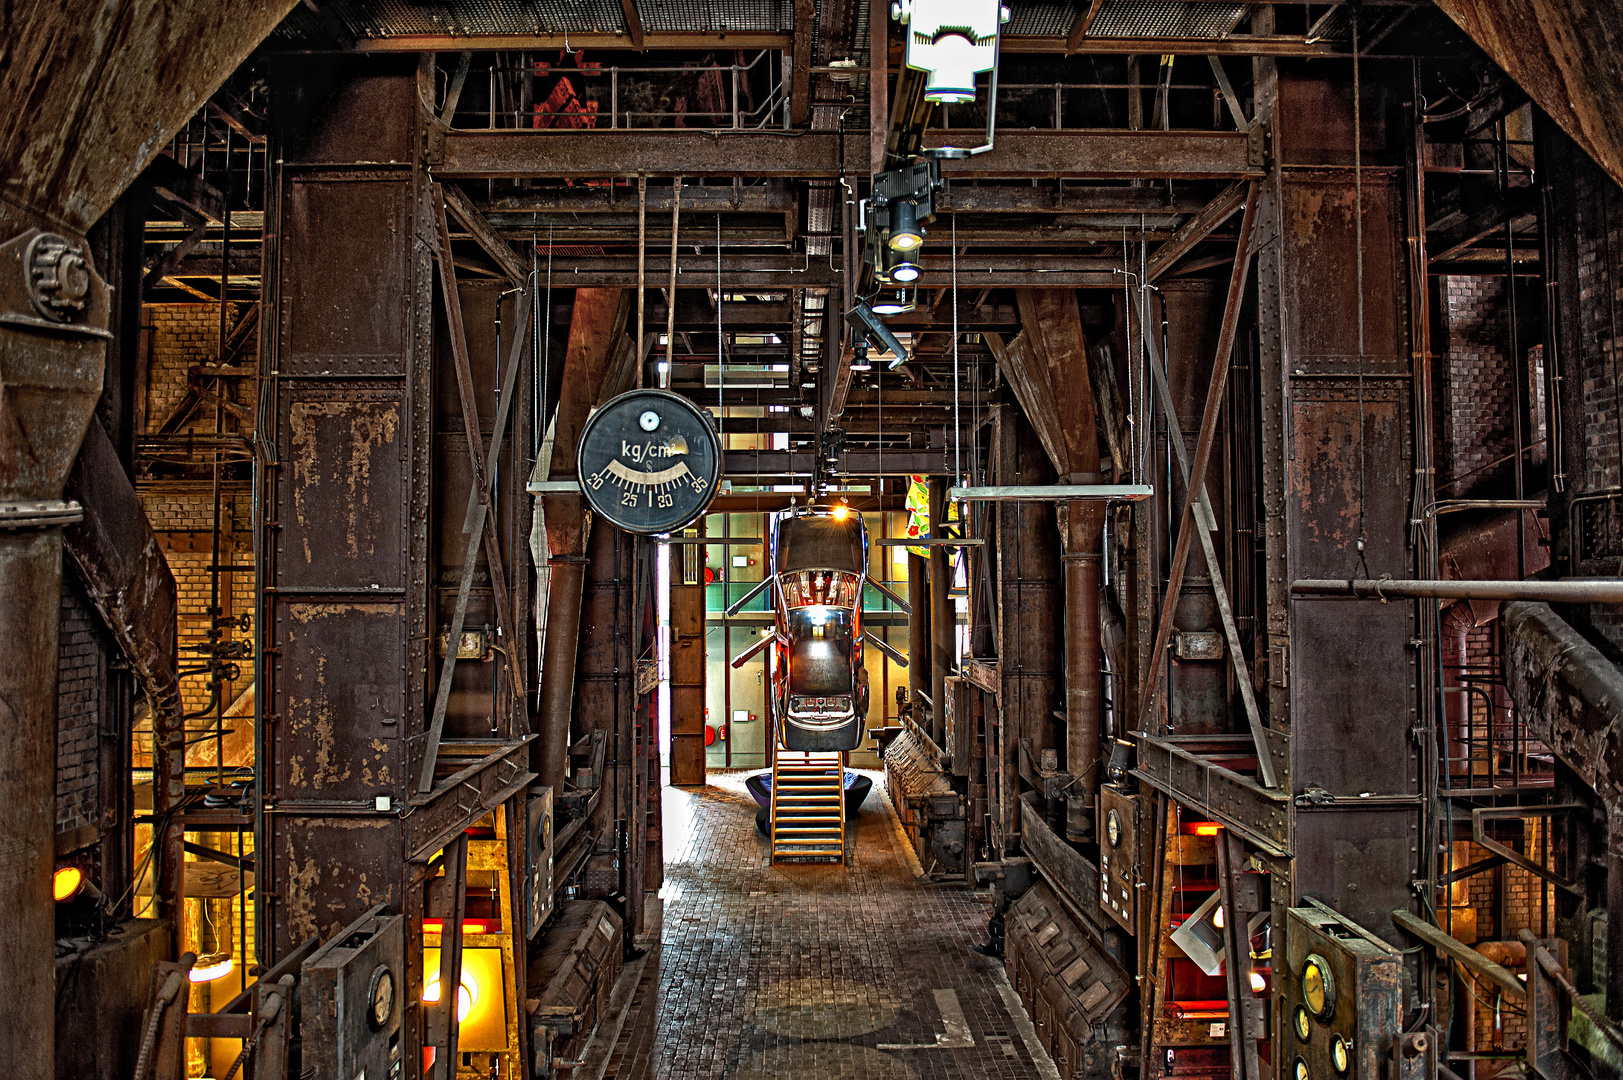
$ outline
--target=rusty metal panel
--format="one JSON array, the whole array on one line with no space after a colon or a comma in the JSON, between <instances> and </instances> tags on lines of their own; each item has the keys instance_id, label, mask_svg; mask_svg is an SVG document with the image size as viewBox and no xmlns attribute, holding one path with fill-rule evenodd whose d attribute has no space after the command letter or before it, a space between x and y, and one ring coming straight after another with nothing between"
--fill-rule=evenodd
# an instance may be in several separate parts
<instances>
[{"instance_id":1,"label":"rusty metal panel","mask_svg":"<svg viewBox=\"0 0 1623 1080\"><path fill-rule=\"evenodd\" d=\"M1408 907L1413 895L1410 883L1419 877L1419 800L1372 800L1356 798L1327 806L1300 805L1295 809L1294 850L1296 861L1293 871L1298 897L1311 894L1384 938L1402 944L1402 936L1391 923L1391 911Z\"/></svg>"},{"instance_id":2,"label":"rusty metal panel","mask_svg":"<svg viewBox=\"0 0 1623 1080\"><path fill-rule=\"evenodd\" d=\"M403 826L396 814L353 812L348 816L314 816L283 811L272 816L269 828L276 879L266 886L275 955L284 955L310 937L326 940L381 902L398 911L404 904L404 880L400 855Z\"/></svg>"},{"instance_id":3,"label":"rusty metal panel","mask_svg":"<svg viewBox=\"0 0 1623 1080\"><path fill-rule=\"evenodd\" d=\"M1293 664L1299 673L1293 690L1298 721L1292 735L1294 754L1293 780L1298 793L1313 788L1344 796L1406 796L1419 792L1418 750L1409 733L1414 724L1414 652L1408 645L1414 623L1411 603L1322 600L1299 600L1292 605ZM1350 751L1379 747L1379 753Z\"/></svg>"},{"instance_id":4,"label":"rusty metal panel","mask_svg":"<svg viewBox=\"0 0 1623 1080\"><path fill-rule=\"evenodd\" d=\"M1124 1017L1114 1015L1132 987L1132 977L1095 944L1095 940L1073 921L1054 894L1040 883L1023 895L1007 912L1008 957L1020 956L1020 995L1039 1017L1048 1016L1047 1037L1051 1046L1058 1028L1063 1030L1073 1044L1100 1058L1114 1052L1113 1038L1094 1046L1094 1026L1103 1025L1110 1034L1125 1035Z\"/></svg>"},{"instance_id":5,"label":"rusty metal panel","mask_svg":"<svg viewBox=\"0 0 1623 1080\"><path fill-rule=\"evenodd\" d=\"M1409 411L1407 385L1395 381L1366 379L1361 392L1356 379L1335 379L1297 387L1291 409L1292 459L1287 470L1287 520L1297 541L1291 551L1292 572L1296 577L1411 576L1407 526L1410 472ZM1356 549L1361 521L1368 575L1360 571Z\"/></svg>"},{"instance_id":6,"label":"rusty metal panel","mask_svg":"<svg viewBox=\"0 0 1623 1080\"><path fill-rule=\"evenodd\" d=\"M416 56L358 58L352 55L329 56L302 54L278 59L273 77L288 88L276 97L272 111L273 137L280 145L280 155L287 164L338 164L380 167L412 164L420 145Z\"/></svg>"},{"instance_id":7,"label":"rusty metal panel","mask_svg":"<svg viewBox=\"0 0 1623 1080\"><path fill-rule=\"evenodd\" d=\"M350 385L284 393L280 447L285 475L279 489L277 560L279 589L400 589L405 585L407 506L401 495L407 488L405 444L409 441L404 407L397 389Z\"/></svg>"},{"instance_id":8,"label":"rusty metal panel","mask_svg":"<svg viewBox=\"0 0 1623 1080\"><path fill-rule=\"evenodd\" d=\"M407 784L402 735L405 628L402 604L336 600L329 602L281 602L275 610L282 648L275 661L276 686L273 789L280 800L371 800L378 796L402 799Z\"/></svg>"},{"instance_id":9,"label":"rusty metal panel","mask_svg":"<svg viewBox=\"0 0 1623 1080\"><path fill-rule=\"evenodd\" d=\"M407 278L413 188L408 179L369 179L298 177L286 186L282 218L281 311L279 364L283 375L402 375L406 369L413 297L398 284ZM367 223L365 243L356 236L358 223Z\"/></svg>"}]
</instances>

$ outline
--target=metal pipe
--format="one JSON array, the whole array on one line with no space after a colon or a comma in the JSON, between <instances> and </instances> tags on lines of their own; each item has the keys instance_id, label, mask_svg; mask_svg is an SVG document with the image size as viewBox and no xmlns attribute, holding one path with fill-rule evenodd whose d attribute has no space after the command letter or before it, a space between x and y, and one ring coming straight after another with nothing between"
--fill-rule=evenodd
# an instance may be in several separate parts
<instances>
[{"instance_id":1,"label":"metal pipe","mask_svg":"<svg viewBox=\"0 0 1623 1080\"><path fill-rule=\"evenodd\" d=\"M79 519L78 506L59 501L103 383L111 292L95 272L85 243L30 230L0 245L0 314L22 318L0 323L0 408L8 415L4 435L0 435L0 515L17 526L0 531L0 622L7 646L0 653L0 727L5 733L5 752L0 754L0 865L0 970L7 974L6 994L0 996L0 1029L12 1032L9 1071L21 1080L48 1080L55 1075L54 907L51 884L55 853L56 717L64 525ZM61 326L46 328L28 301L32 289L36 305L55 301L72 278L80 278L84 310L69 309ZM52 256L56 285L37 286L36 266L43 253Z\"/></svg>"},{"instance_id":2,"label":"metal pipe","mask_svg":"<svg viewBox=\"0 0 1623 1080\"><path fill-rule=\"evenodd\" d=\"M676 280L678 265L678 244L683 180L678 176L673 179L673 200L671 226L671 253L668 288L666 297L667 307L667 327L665 353L665 368L657 382L661 388L668 388L671 381L675 339L675 315L677 304ZM719 309L720 284L718 280L718 305Z\"/></svg>"},{"instance_id":3,"label":"metal pipe","mask_svg":"<svg viewBox=\"0 0 1623 1080\"><path fill-rule=\"evenodd\" d=\"M1357 598L1393 599L1431 598L1614 604L1623 605L1623 580L1612 578L1505 581L1362 579L1302 579L1292 583L1291 592L1297 595L1346 596Z\"/></svg>"},{"instance_id":4,"label":"metal pipe","mask_svg":"<svg viewBox=\"0 0 1623 1080\"><path fill-rule=\"evenodd\" d=\"M555 555L549 559L550 580L540 696L539 783L561 793L567 768L585 578L586 558L578 555ZM553 531L549 528L549 542Z\"/></svg>"},{"instance_id":5,"label":"metal pipe","mask_svg":"<svg viewBox=\"0 0 1623 1080\"><path fill-rule=\"evenodd\" d=\"M929 578L931 647L930 681L932 706L929 730L938 747L945 742L945 678L954 671L955 650L954 635L956 620L954 607L949 597L950 566L945 547L931 547L929 560L930 568ZM945 477L931 477L928 484L930 527L932 535L941 536L944 531L947 504L947 491L951 480Z\"/></svg>"},{"instance_id":6,"label":"metal pipe","mask_svg":"<svg viewBox=\"0 0 1623 1080\"><path fill-rule=\"evenodd\" d=\"M1102 629L1100 619L1100 591L1102 556L1100 542L1106 508L1099 502L1077 502L1061 507L1060 532L1063 548L1066 739L1065 769L1076 779L1075 794L1081 796L1085 821L1091 824L1100 778L1101 751L1100 744L1103 710L1102 679Z\"/></svg>"},{"instance_id":7,"label":"metal pipe","mask_svg":"<svg viewBox=\"0 0 1623 1080\"><path fill-rule=\"evenodd\" d=\"M1584 999L1557 958L1540 944L1538 938L1527 928L1518 929L1517 935L1527 948L1529 956L1548 977L1557 983L1566 994L1575 1008L1586 1016L1607 1040L1618 1050L1623 1050L1623 1034ZM1613 947L1608 937L1608 954L1612 953ZM1615 875L1616 861L1613 855L1613 867ZM1608 1012L1610 1012L1610 998L1608 998Z\"/></svg>"}]
</instances>

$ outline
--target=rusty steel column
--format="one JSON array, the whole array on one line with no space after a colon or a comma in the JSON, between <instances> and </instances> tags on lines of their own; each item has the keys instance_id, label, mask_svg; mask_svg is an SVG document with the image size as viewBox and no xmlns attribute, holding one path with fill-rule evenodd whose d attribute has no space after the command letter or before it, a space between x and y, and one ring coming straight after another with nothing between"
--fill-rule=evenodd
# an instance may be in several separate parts
<instances>
[{"instance_id":1,"label":"rusty steel column","mask_svg":"<svg viewBox=\"0 0 1623 1080\"><path fill-rule=\"evenodd\" d=\"M949 597L949 565L946 546L935 545L930 548L929 575L931 651L930 680L932 709L929 730L938 747L945 742L945 680L954 670L954 654L955 610ZM934 476L929 481L930 535L934 538L943 536L950 478Z\"/></svg>"},{"instance_id":2,"label":"rusty steel column","mask_svg":"<svg viewBox=\"0 0 1623 1080\"><path fill-rule=\"evenodd\" d=\"M1063 544L1065 684L1067 726L1065 768L1077 781L1068 801L1075 811L1067 814L1067 835L1074 840L1091 835L1099 783L1100 739L1102 720L1102 641L1099 608L1101 572L1101 542L1106 505L1099 502L1074 502L1060 508L1060 532Z\"/></svg>"},{"instance_id":3,"label":"rusty steel column","mask_svg":"<svg viewBox=\"0 0 1623 1080\"><path fill-rule=\"evenodd\" d=\"M931 652L929 622L929 559L910 553L907 557L908 575L907 599L911 609L908 618L908 649L909 665L907 672L910 703L917 703L919 693L929 694L931 690Z\"/></svg>"},{"instance_id":4,"label":"rusty steel column","mask_svg":"<svg viewBox=\"0 0 1623 1080\"><path fill-rule=\"evenodd\" d=\"M7 645L0 653L0 729L6 734L0 759L0 924L0 970L7 974L6 994L0 995L0 1026L21 1036L11 1040L9 1071L22 1080L51 1080L54 1076L54 905L51 891L55 830L56 695L64 526L79 519L78 504L62 502L63 489L102 385L110 307L108 288L92 269L84 242L30 229L0 246L0 455L0 628Z\"/></svg>"}]
</instances>

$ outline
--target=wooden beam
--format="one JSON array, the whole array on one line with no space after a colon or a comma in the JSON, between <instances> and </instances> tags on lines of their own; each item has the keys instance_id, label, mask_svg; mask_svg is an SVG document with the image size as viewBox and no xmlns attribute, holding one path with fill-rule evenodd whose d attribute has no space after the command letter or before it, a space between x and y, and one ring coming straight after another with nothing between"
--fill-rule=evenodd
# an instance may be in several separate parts
<instances>
[{"instance_id":1,"label":"wooden beam","mask_svg":"<svg viewBox=\"0 0 1623 1080\"><path fill-rule=\"evenodd\" d=\"M559 31L530 34L416 34L363 39L356 42L354 51L362 53L400 53L453 52L471 48L478 51L523 50L538 52L563 49L567 43L572 50L626 49L629 36L622 30L584 32ZM791 34L772 31L681 31L645 33L642 48L649 51L690 50L784 50L791 47Z\"/></svg>"},{"instance_id":2,"label":"wooden beam","mask_svg":"<svg viewBox=\"0 0 1623 1080\"><path fill-rule=\"evenodd\" d=\"M1148 282L1153 283L1165 274L1173 265L1196 245L1208 237L1245 203L1247 185L1238 181L1226 189L1175 233L1172 238L1158 248L1149 260L1147 272Z\"/></svg>"},{"instance_id":3,"label":"wooden beam","mask_svg":"<svg viewBox=\"0 0 1623 1080\"><path fill-rule=\"evenodd\" d=\"M528 268L523 265L510 245L496 234L482 214L475 208L455 183L443 184L445 207L463 226L484 251L490 255L502 272L515 284L521 284L528 278Z\"/></svg>"},{"instance_id":4,"label":"wooden beam","mask_svg":"<svg viewBox=\"0 0 1623 1080\"><path fill-rule=\"evenodd\" d=\"M1104 0L1090 0L1087 7L1079 10L1066 39L1066 52L1071 53L1079 51L1082 45L1104 4Z\"/></svg>"}]
</instances>

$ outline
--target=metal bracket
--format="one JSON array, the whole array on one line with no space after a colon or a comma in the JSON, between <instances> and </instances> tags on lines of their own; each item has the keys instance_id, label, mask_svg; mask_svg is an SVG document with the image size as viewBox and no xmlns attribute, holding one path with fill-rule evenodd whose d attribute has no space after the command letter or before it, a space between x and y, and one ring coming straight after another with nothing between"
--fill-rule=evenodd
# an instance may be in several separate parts
<instances>
[{"instance_id":1,"label":"metal bracket","mask_svg":"<svg viewBox=\"0 0 1623 1080\"><path fill-rule=\"evenodd\" d=\"M1483 828L1483 821L1506 818L1545 817L1585 808L1577 804L1557 804L1546 806L1530 806L1495 808L1478 807L1472 810L1472 840L1477 844L1494 854L1573 895L1582 896L1585 892L1579 883L1561 876L1508 847L1486 837Z\"/></svg>"}]
</instances>

